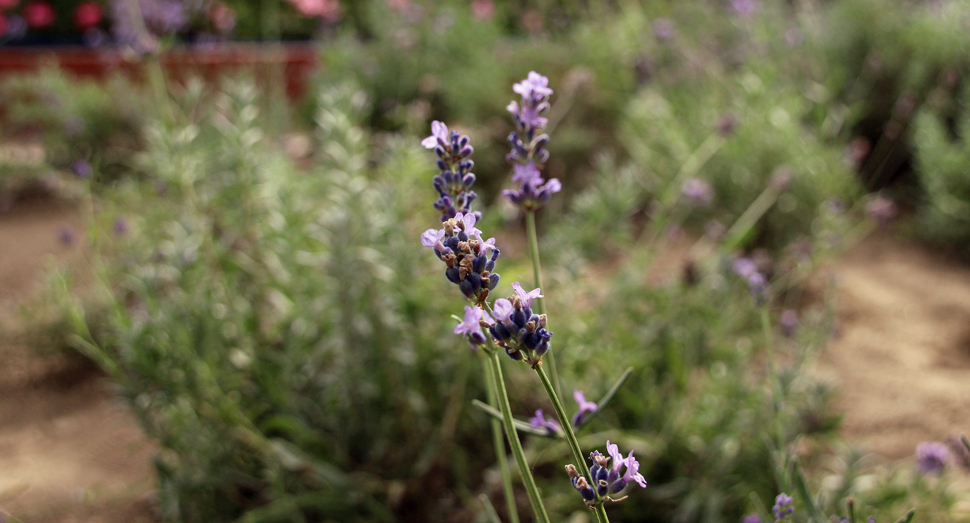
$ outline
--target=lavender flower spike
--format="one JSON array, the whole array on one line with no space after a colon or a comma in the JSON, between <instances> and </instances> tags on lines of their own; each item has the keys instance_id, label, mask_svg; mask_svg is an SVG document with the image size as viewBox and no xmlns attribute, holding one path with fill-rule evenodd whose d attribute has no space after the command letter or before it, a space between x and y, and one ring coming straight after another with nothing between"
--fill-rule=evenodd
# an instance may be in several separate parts
<instances>
[{"instance_id":1,"label":"lavender flower spike","mask_svg":"<svg viewBox=\"0 0 970 523\"><path fill-rule=\"evenodd\" d=\"M482 345L487 341L482 330L483 325L487 327L493 323L487 312L477 307L471 307L466 305L464 318L462 322L457 325L454 330L454 334L466 335L469 342L475 345Z\"/></svg>"},{"instance_id":2,"label":"lavender flower spike","mask_svg":"<svg viewBox=\"0 0 970 523\"><path fill-rule=\"evenodd\" d=\"M553 92L548 86L548 79L533 71L526 79L514 85L513 90L522 96L521 103L513 101L506 108L514 117L516 129L507 137L512 151L507 155L507 159L514 167L513 181L519 184L518 190L506 190L502 193L514 204L526 210L532 210L540 207L549 201L551 195L561 190L561 183L556 179L544 180L540 173L549 156L547 148L549 136L541 133L548 121L543 115L549 108L548 98Z\"/></svg>"},{"instance_id":3,"label":"lavender flower spike","mask_svg":"<svg viewBox=\"0 0 970 523\"><path fill-rule=\"evenodd\" d=\"M781 493L776 497L775 504L772 509L773 514L776 519L776 523L789 523L794 512L793 499L785 493Z\"/></svg>"},{"instance_id":4,"label":"lavender flower spike","mask_svg":"<svg viewBox=\"0 0 970 523\"><path fill-rule=\"evenodd\" d=\"M586 415L597 410L598 407L596 403L587 401L582 390L574 390L574 399L579 405L579 409L572 419L572 425L575 427L579 427L585 419Z\"/></svg>"},{"instance_id":5,"label":"lavender flower spike","mask_svg":"<svg viewBox=\"0 0 970 523\"><path fill-rule=\"evenodd\" d=\"M616 445L607 441L608 458L597 451L592 452L589 457L593 464L590 468L590 475L589 488L595 489L595 497L606 499L609 495L619 493L630 483L635 483L645 489L647 485L645 478L638 472L640 464L634 459L632 450L627 457L623 458ZM572 483L589 503L588 493L581 491L575 478ZM612 458L613 464L609 463Z\"/></svg>"},{"instance_id":6,"label":"lavender flower spike","mask_svg":"<svg viewBox=\"0 0 970 523\"><path fill-rule=\"evenodd\" d=\"M475 163L470 158L474 151L468 137L448 128L443 122L436 121L432 122L432 134L421 141L421 145L434 151L438 158L436 163L440 173L433 178L433 185L440 197L433 206L441 212L441 221L445 221L459 214L473 214L480 219L480 213L470 211L471 204L478 196L471 188L477 178L471 171Z\"/></svg>"}]
</instances>

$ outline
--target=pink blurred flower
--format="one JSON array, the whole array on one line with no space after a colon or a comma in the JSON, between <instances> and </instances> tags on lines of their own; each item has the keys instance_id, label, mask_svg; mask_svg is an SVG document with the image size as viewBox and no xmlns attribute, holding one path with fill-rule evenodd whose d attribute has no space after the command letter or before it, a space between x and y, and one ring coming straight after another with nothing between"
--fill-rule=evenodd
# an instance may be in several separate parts
<instances>
[{"instance_id":1,"label":"pink blurred flower","mask_svg":"<svg viewBox=\"0 0 970 523\"><path fill-rule=\"evenodd\" d=\"M35 28L42 28L47 26L54 22L56 14L52 6L47 2L43 0L31 0L25 4L23 11L23 15L28 27Z\"/></svg>"},{"instance_id":2,"label":"pink blurred flower","mask_svg":"<svg viewBox=\"0 0 970 523\"><path fill-rule=\"evenodd\" d=\"M495 3L491 0L474 0L471 5L473 16L477 19L483 21L493 19L495 12Z\"/></svg>"},{"instance_id":3,"label":"pink blurred flower","mask_svg":"<svg viewBox=\"0 0 970 523\"><path fill-rule=\"evenodd\" d=\"M83 32L99 24L103 18L103 9L100 3L92 1L86 1L78 5L75 9L73 17L75 23Z\"/></svg>"},{"instance_id":4,"label":"pink blurred flower","mask_svg":"<svg viewBox=\"0 0 970 523\"><path fill-rule=\"evenodd\" d=\"M0 11L0 37L4 36L8 30L9 24L6 17Z\"/></svg>"},{"instance_id":5,"label":"pink blurred flower","mask_svg":"<svg viewBox=\"0 0 970 523\"><path fill-rule=\"evenodd\" d=\"M215 2L208 11L208 16L214 27L220 33L225 34L230 32L236 26L236 18L235 11L224 2Z\"/></svg>"},{"instance_id":6,"label":"pink blurred flower","mask_svg":"<svg viewBox=\"0 0 970 523\"><path fill-rule=\"evenodd\" d=\"M386 0L386 4L387 4L389 8L396 12L401 13L408 9L410 6L410 0Z\"/></svg>"},{"instance_id":7,"label":"pink blurred flower","mask_svg":"<svg viewBox=\"0 0 970 523\"><path fill-rule=\"evenodd\" d=\"M19 4L19 0L0 0L0 10L7 10L11 9L15 7Z\"/></svg>"},{"instance_id":8,"label":"pink blurred flower","mask_svg":"<svg viewBox=\"0 0 970 523\"><path fill-rule=\"evenodd\" d=\"M337 0L288 0L299 13L306 17L318 17L330 21L335 21L339 18L341 7Z\"/></svg>"}]
</instances>

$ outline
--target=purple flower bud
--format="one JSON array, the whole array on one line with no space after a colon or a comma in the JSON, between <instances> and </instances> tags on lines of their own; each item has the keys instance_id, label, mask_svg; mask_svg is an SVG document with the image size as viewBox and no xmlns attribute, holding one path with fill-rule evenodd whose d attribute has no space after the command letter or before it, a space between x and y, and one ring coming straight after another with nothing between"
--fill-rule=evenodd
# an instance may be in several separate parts
<instances>
[{"instance_id":1,"label":"purple flower bud","mask_svg":"<svg viewBox=\"0 0 970 523\"><path fill-rule=\"evenodd\" d=\"M574 390L574 400L579 404L579 409L573 417L571 421L574 427L579 427L583 422L585 417L590 413L596 411L598 407L596 403L587 401L582 390Z\"/></svg>"},{"instance_id":2,"label":"purple flower bud","mask_svg":"<svg viewBox=\"0 0 970 523\"><path fill-rule=\"evenodd\" d=\"M561 433L562 429L557 421L550 419L548 420L544 418L544 414L542 409L538 409L535 413L534 417L530 418L530 425L534 428L545 428L550 435L556 435Z\"/></svg>"}]
</instances>

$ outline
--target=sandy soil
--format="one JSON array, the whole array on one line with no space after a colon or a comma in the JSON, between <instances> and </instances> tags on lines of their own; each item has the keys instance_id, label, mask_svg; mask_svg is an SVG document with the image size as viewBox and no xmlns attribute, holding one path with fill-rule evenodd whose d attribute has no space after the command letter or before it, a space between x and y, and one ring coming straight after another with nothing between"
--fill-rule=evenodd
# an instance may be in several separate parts
<instances>
[{"instance_id":1,"label":"sandy soil","mask_svg":"<svg viewBox=\"0 0 970 523\"><path fill-rule=\"evenodd\" d=\"M834 266L839 288L838 299L839 336L832 340L824 352L818 366L820 372L833 378L842 388L838 405L844 412L843 434L850 440L864 444L869 451L892 458L912 457L917 443L930 440L942 440L952 433L970 433L970 268L958 265L917 246L884 233L868 238Z\"/></svg>"},{"instance_id":2,"label":"sandy soil","mask_svg":"<svg viewBox=\"0 0 970 523\"><path fill-rule=\"evenodd\" d=\"M958 266L887 234L880 234L859 245L833 267L839 279L839 336L830 343L818 364L818 372L841 384L840 408L845 412L844 436L890 459L910 457L917 442L941 439L955 431L970 432L970 268ZM109 382L82 359L43 354L9 341L0 343L0 471L0 513L13 521L133 523L152 522L150 457L153 449L121 402L112 396ZM80 248L60 242L64 225L81 230L80 215L69 208L38 202L19 205L0 219L0 326L16 325L15 305L36 293L48 262L82 262Z\"/></svg>"},{"instance_id":3,"label":"sandy soil","mask_svg":"<svg viewBox=\"0 0 970 523\"><path fill-rule=\"evenodd\" d=\"M11 329L17 328L16 303L38 292L45 268L51 262L67 263L81 261L80 247L63 243L61 237L66 227L78 234L82 227L78 212L49 202L27 202L0 216L0 320L5 331L0 344L0 462L0 515L6 515L10 521L63 523L76 522L116 522L139 523L152 521L149 493L153 485L150 464L152 449L130 414L112 393L108 381L84 360L54 354L44 355L10 340Z\"/></svg>"}]
</instances>

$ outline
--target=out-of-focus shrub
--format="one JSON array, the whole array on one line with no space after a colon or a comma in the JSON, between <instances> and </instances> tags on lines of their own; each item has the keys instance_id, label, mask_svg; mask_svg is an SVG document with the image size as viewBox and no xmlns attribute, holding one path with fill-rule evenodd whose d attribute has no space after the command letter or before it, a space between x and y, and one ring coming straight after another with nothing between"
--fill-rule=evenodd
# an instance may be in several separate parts
<instances>
[{"instance_id":1,"label":"out-of-focus shrub","mask_svg":"<svg viewBox=\"0 0 970 523\"><path fill-rule=\"evenodd\" d=\"M919 203L916 227L916 234L965 257L970 256L970 88L965 88L961 105L955 118L950 119L938 109L927 109L921 112L916 119L915 141L917 156L917 169L925 198Z\"/></svg>"},{"instance_id":2,"label":"out-of-focus shrub","mask_svg":"<svg viewBox=\"0 0 970 523\"><path fill-rule=\"evenodd\" d=\"M45 173L52 167L66 172L72 170L79 161L88 164L81 176L86 177L96 174L100 182L107 182L132 172L131 158L142 145L141 136L142 127L152 114L151 104L147 104L141 88L119 75L103 81L79 78L62 72L54 68L46 68L39 73L8 77L0 85L0 138L21 140L35 140L43 147L43 157L37 169ZM10 168L5 171L11 176L25 171L19 169Z\"/></svg>"}]
</instances>

